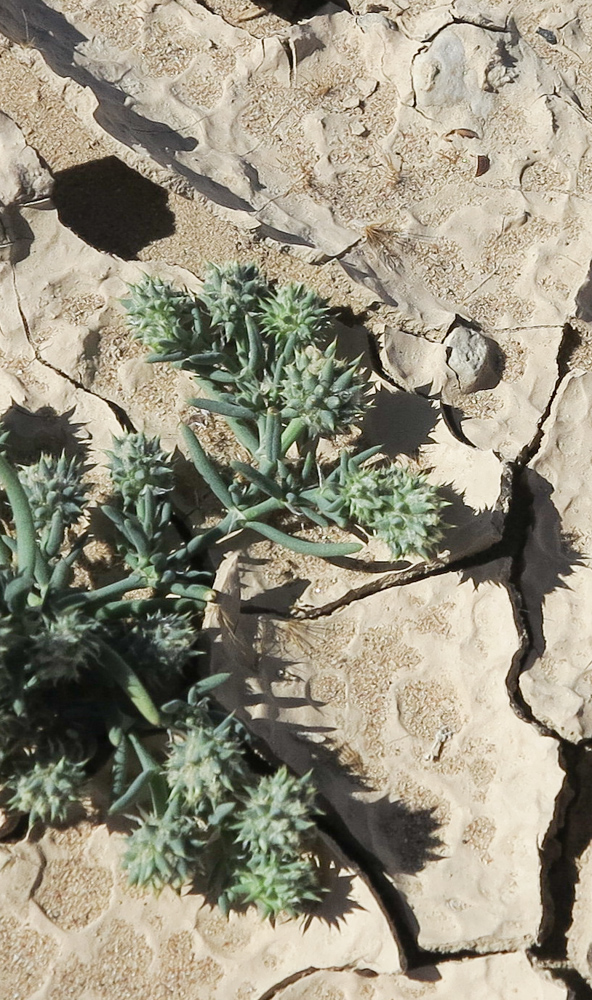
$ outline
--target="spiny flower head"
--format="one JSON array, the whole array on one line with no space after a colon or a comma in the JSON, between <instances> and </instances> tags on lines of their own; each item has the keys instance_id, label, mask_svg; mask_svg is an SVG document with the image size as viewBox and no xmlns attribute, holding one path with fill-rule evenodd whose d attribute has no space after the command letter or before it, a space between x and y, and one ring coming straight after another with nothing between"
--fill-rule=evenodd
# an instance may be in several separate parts
<instances>
[{"instance_id":1,"label":"spiny flower head","mask_svg":"<svg viewBox=\"0 0 592 1000\"><path fill-rule=\"evenodd\" d=\"M362 416L367 408L367 399L370 388L358 369L359 361L353 363L336 359L336 341L323 351L311 344L295 352L294 360L287 365L280 389L284 404L283 415L290 418L298 417L304 420L312 434L324 437L331 437L355 424Z\"/></svg>"},{"instance_id":2,"label":"spiny flower head","mask_svg":"<svg viewBox=\"0 0 592 1000\"><path fill-rule=\"evenodd\" d=\"M404 468L393 465L387 468L381 467L359 468L346 474L342 482L341 493L353 520L387 543L395 559L415 555L428 560L443 536L441 511L447 504L436 488L429 483L425 474L415 474Z\"/></svg>"},{"instance_id":3,"label":"spiny flower head","mask_svg":"<svg viewBox=\"0 0 592 1000\"><path fill-rule=\"evenodd\" d=\"M295 333L297 342L303 344L324 344L329 325L328 306L317 294L300 283L291 283L276 289L262 305L257 316L262 330L268 337L281 343L285 341Z\"/></svg>"},{"instance_id":4,"label":"spiny flower head","mask_svg":"<svg viewBox=\"0 0 592 1000\"><path fill-rule=\"evenodd\" d=\"M192 829L190 821L169 805L163 817L155 813L143 814L139 827L126 839L126 847L122 860L130 884L149 888L159 894L165 886L170 885L174 890L179 890L192 878L195 854L199 844Z\"/></svg>"},{"instance_id":5,"label":"spiny flower head","mask_svg":"<svg viewBox=\"0 0 592 1000\"><path fill-rule=\"evenodd\" d=\"M190 656L195 639L195 630L188 615L183 615L158 611L132 624L126 623L121 635L121 644L125 653L130 653L133 659L151 672L156 672L170 678L170 674L182 671Z\"/></svg>"},{"instance_id":6,"label":"spiny flower head","mask_svg":"<svg viewBox=\"0 0 592 1000\"><path fill-rule=\"evenodd\" d=\"M169 455L164 452L157 437L149 438L142 433L129 433L120 438L114 438L114 449L106 453L110 456L110 474L114 483L126 502L135 502L144 490L150 488L157 494L167 494L173 489L174 477Z\"/></svg>"},{"instance_id":7,"label":"spiny flower head","mask_svg":"<svg viewBox=\"0 0 592 1000\"><path fill-rule=\"evenodd\" d=\"M208 323L199 301L186 292L175 289L169 282L145 275L138 284L129 286L129 297L121 302L127 309L128 324L134 336L150 349L158 354L177 356L180 360L207 349Z\"/></svg>"},{"instance_id":8,"label":"spiny flower head","mask_svg":"<svg viewBox=\"0 0 592 1000\"><path fill-rule=\"evenodd\" d=\"M26 687L35 686L40 683L56 684L60 682L69 682L78 680L81 671L86 668L96 651L95 640L97 629L96 623L84 618L74 610L52 618L41 615L38 621L31 624L30 638L32 643L27 651L27 662L26 672L31 675Z\"/></svg>"},{"instance_id":9,"label":"spiny flower head","mask_svg":"<svg viewBox=\"0 0 592 1000\"><path fill-rule=\"evenodd\" d=\"M70 804L79 800L78 789L85 779L84 763L70 761L65 756L49 761L33 760L32 766L22 770L7 782L14 793L7 803L9 809L29 814L29 823L31 827L38 819L48 822L63 821L66 817Z\"/></svg>"},{"instance_id":10,"label":"spiny flower head","mask_svg":"<svg viewBox=\"0 0 592 1000\"><path fill-rule=\"evenodd\" d=\"M248 796L243 798L243 808L233 824L237 843L253 856L266 855L273 851L297 853L301 849L303 838L314 825L311 815L314 807L315 790L308 775L298 778L291 775L283 766L274 775L262 778L257 785L249 789Z\"/></svg>"},{"instance_id":11,"label":"spiny flower head","mask_svg":"<svg viewBox=\"0 0 592 1000\"><path fill-rule=\"evenodd\" d=\"M88 470L83 461L75 456L69 459L63 451L59 456L43 453L37 461L31 465L18 467L18 476L28 498L35 525L38 530L50 526L55 511L60 510L64 527L78 523L87 502L87 497L90 487L82 481L85 474Z\"/></svg>"},{"instance_id":12,"label":"spiny flower head","mask_svg":"<svg viewBox=\"0 0 592 1000\"><path fill-rule=\"evenodd\" d=\"M228 342L233 335L244 328L245 316L255 311L268 293L268 287L256 265L230 262L220 265L211 263L207 267L200 297L208 310L213 325L220 327L225 331L224 341Z\"/></svg>"},{"instance_id":13,"label":"spiny flower head","mask_svg":"<svg viewBox=\"0 0 592 1000\"><path fill-rule=\"evenodd\" d=\"M230 732L230 722L227 718L219 727L205 721L201 725L193 725L178 742L174 742L166 762L167 780L173 796L179 796L185 807L198 815L211 815L217 807L231 797L238 783L243 782L244 766L238 741Z\"/></svg>"},{"instance_id":14,"label":"spiny flower head","mask_svg":"<svg viewBox=\"0 0 592 1000\"><path fill-rule=\"evenodd\" d=\"M266 858L256 858L235 872L231 886L226 890L221 901L225 908L235 905L255 904L261 916L272 920L282 913L295 917L312 903L316 903L322 898L323 890L319 885L317 868L311 859L283 857L275 852Z\"/></svg>"}]
</instances>

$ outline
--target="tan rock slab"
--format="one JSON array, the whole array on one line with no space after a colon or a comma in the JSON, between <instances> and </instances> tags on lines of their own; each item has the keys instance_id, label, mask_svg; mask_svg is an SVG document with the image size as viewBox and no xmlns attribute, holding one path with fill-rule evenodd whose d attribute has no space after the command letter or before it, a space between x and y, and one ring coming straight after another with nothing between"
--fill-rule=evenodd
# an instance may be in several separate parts
<instances>
[{"instance_id":1,"label":"tan rock slab","mask_svg":"<svg viewBox=\"0 0 592 1000\"><path fill-rule=\"evenodd\" d=\"M386 370L400 387L437 396L454 409L455 425L465 440L481 450L491 450L505 460L516 460L534 439L550 401L558 379L558 354L563 337L562 326L511 330L490 330L483 339L489 346L482 374L483 383L469 389L451 367L449 339L440 344L394 329L387 329L383 336L384 347L382 355Z\"/></svg>"},{"instance_id":2,"label":"tan rock slab","mask_svg":"<svg viewBox=\"0 0 592 1000\"><path fill-rule=\"evenodd\" d=\"M571 65L569 83L557 52L538 33L529 6L522 4L517 28L509 23L507 3L479 15L459 2L433 8L387 4L386 12L360 10L356 17L340 9L291 26L268 14L251 21L231 5L208 9L180 0L163 5L137 4L132 11L119 0L48 0L8 0L0 13L0 29L11 39L40 50L46 65L27 49L23 57L34 60L40 74L63 89L64 76L71 79L65 95L91 129L103 128L126 150L152 159L177 186L202 194L233 219L322 260L338 254L349 273L392 306L411 332L431 330L444 334L458 314L482 325L483 331L563 326L588 268L590 125L582 109L588 100L589 75L578 52L587 46L585 28L560 28Z\"/></svg>"},{"instance_id":3,"label":"tan rock slab","mask_svg":"<svg viewBox=\"0 0 592 1000\"><path fill-rule=\"evenodd\" d=\"M277 982L296 977L314 955L315 968L349 967L390 976L401 971L399 952L385 916L354 866L345 866L339 852L327 844L327 858L336 891L321 908L319 916L297 921L279 919L274 926L260 920L254 909L225 918L216 907L207 906L202 896L191 893L180 896L166 888L159 897L127 887L120 865L123 837L85 821L71 828L48 830L35 845L17 844L2 848L0 863L0 921L2 988L11 987L6 999L35 992L35 1000L65 1000L70 997L113 1000L114 994L127 1000L165 1000L173 994L180 1000L234 1000L260 997Z\"/></svg>"},{"instance_id":4,"label":"tan rock slab","mask_svg":"<svg viewBox=\"0 0 592 1000\"><path fill-rule=\"evenodd\" d=\"M553 818L555 800L563 781L556 740L545 738L513 712L505 682L521 643L516 631L505 562L490 564L473 578L452 572L401 585L355 601L317 620L286 621L269 615L241 615L235 556L218 574L216 588L229 595L209 611L207 621L214 643L213 670L232 669L232 676L219 691L225 705L246 713L250 727L270 745L275 755L301 772L312 768L320 790L360 844L375 855L402 895L421 947L444 952L468 947L479 951L515 949L536 941L542 914L539 846Z\"/></svg>"},{"instance_id":5,"label":"tan rock slab","mask_svg":"<svg viewBox=\"0 0 592 1000\"><path fill-rule=\"evenodd\" d=\"M516 1000L567 1000L568 988L559 981L535 971L523 953L495 955L443 963L437 967L431 966L417 969L409 976L381 977L369 980L347 971L325 972L312 972L295 983L287 986L276 994L278 1000L311 1000L315 998L326 1000L417 1000L424 997L436 1000L458 1000L463 997L472 1000L506 1000L510 997Z\"/></svg>"},{"instance_id":6,"label":"tan rock slab","mask_svg":"<svg viewBox=\"0 0 592 1000\"><path fill-rule=\"evenodd\" d=\"M571 373L563 382L554 402L539 451L529 468L528 483L533 496L534 525L525 550L521 588L533 632L533 648L519 681L521 690L536 719L574 743L592 736L592 676L590 650L591 639L589 610L592 599L592 577L589 569L592 552L592 502L590 498L589 475L592 452L589 427L592 417L592 374Z\"/></svg>"}]
</instances>

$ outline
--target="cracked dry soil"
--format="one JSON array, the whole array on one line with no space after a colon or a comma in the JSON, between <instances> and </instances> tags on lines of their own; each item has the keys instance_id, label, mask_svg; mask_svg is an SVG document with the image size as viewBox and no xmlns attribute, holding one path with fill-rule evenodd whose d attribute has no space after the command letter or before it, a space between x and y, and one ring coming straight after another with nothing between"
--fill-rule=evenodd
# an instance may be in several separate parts
<instances>
[{"instance_id":1,"label":"cracked dry soil","mask_svg":"<svg viewBox=\"0 0 592 1000\"><path fill-rule=\"evenodd\" d=\"M118 836L92 818L35 839L5 841L0 852L0 998L109 1000L113 997L263 1000L405 1000L417 997L583 998L592 995L590 896L592 863L588 566L592 535L586 487L592 402L587 225L591 18L585 6L574 4L563 22L547 4L469 17L462 4L396 6L333 11L291 29L269 10L254 18L235 0L205 7L188 0L157 5L83 1L0 3L0 103L52 171L58 218L44 191L13 197L11 167L27 154L4 124L2 291L0 391L23 444L36 448L65 434L63 413L83 426L93 449L102 449L121 426L157 432L173 448L189 389L180 376L147 369L124 328L116 300L143 268L192 285L207 260L257 260L272 279L304 281L331 299L347 351L365 349L379 387L378 415L363 433L391 440L389 455L405 454L447 485L452 503L449 547L432 566L392 566L381 553L335 565L300 559L247 538L239 553L221 553L217 581L227 603L224 625L210 617L214 671L232 662L233 676L220 697L243 717L260 740L261 768L284 760L301 772L313 767L322 797L336 908L311 924L261 928L251 914L224 921L194 896L153 901L126 889L117 868ZM485 331L505 357L498 384L462 395L446 371L446 341L460 319ZM178 176L219 205L238 207L239 192L260 229L212 216L205 198L182 198ZM214 114L194 153L186 139L196 128L186 110L209 101L236 145L224 149ZM302 237L304 218L323 254L308 264L265 235ZM211 500L189 479L179 493L179 516L190 521L210 513ZM205 445L225 462L234 455L221 421L214 417L201 428ZM463 60L465 94L450 102L441 85ZM230 105L216 104L213 80L237 80ZM382 49L383 69L376 75L363 47L364 34ZM447 378L422 386L428 350ZM133 82L136 111L113 110ZM575 55L581 61L570 92L558 74L573 70ZM152 188L118 157L169 187ZM305 49L315 31L328 62ZM492 166L475 187L475 155ZM238 183L234 152L252 158ZM147 134L146 119L157 106L162 127ZM524 113L525 97L538 87L540 102ZM457 132L480 120L478 141ZM205 53L214 62L207 75L196 70ZM389 63L394 29L398 70ZM279 153L283 141L299 173ZM387 184L395 155L402 163ZM295 114L309 123L301 135Z\"/></svg>"}]
</instances>

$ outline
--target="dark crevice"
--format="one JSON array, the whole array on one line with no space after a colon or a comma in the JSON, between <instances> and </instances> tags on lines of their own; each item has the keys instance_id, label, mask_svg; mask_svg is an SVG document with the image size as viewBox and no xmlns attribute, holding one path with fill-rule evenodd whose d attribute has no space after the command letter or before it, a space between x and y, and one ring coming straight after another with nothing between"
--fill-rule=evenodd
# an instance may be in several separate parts
<instances>
[{"instance_id":1,"label":"dark crevice","mask_svg":"<svg viewBox=\"0 0 592 1000\"><path fill-rule=\"evenodd\" d=\"M547 838L541 850L545 895L549 903L550 914L542 931L541 943L533 950L533 956L542 963L549 962L554 963L567 961L567 935L571 925L579 874L577 861L592 841L592 745L589 741L575 745L562 740L560 758L567 777L566 801L563 805L560 827L553 838Z\"/></svg>"},{"instance_id":2,"label":"dark crevice","mask_svg":"<svg viewBox=\"0 0 592 1000\"><path fill-rule=\"evenodd\" d=\"M569 323L565 323L563 328L561 341L558 350L556 362L557 366L557 376L554 388L550 395L545 409L538 422L537 430L533 438L522 450L517 459L518 465L524 466L531 461L539 451L548 418L561 384L568 373L570 360L579 342L579 336L577 332Z\"/></svg>"},{"instance_id":3,"label":"dark crevice","mask_svg":"<svg viewBox=\"0 0 592 1000\"><path fill-rule=\"evenodd\" d=\"M535 969L538 964L543 969L547 968L548 971L553 978L567 987L567 1000L592 1000L592 989L579 973L575 970L571 968L548 968L542 963L535 963Z\"/></svg>"}]
</instances>

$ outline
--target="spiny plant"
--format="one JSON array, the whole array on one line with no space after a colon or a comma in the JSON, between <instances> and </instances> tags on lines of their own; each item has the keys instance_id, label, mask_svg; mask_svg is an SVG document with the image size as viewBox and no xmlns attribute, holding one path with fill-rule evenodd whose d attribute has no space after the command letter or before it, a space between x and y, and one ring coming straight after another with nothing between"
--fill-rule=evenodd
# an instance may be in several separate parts
<instances>
[{"instance_id":1,"label":"spiny plant","mask_svg":"<svg viewBox=\"0 0 592 1000\"><path fill-rule=\"evenodd\" d=\"M228 513L218 525L195 536L186 548L194 556L230 533L247 526L259 534L294 551L328 557L350 555L362 548L358 542L316 543L291 535L266 522L274 512L288 510L326 529L331 523L345 529L354 525L387 542L395 559L412 556L431 557L442 538L442 509L446 504L438 490L423 476L393 464L378 466L371 462L382 448L342 449L338 463L322 462L318 449L323 439L334 439L358 426L372 402L372 389L358 360L340 359L327 304L305 286L295 283L272 289L253 264L208 265L200 295L179 291L168 283L148 276L132 287L125 303L130 329L151 351L149 362L168 362L189 372L204 395L189 401L198 408L222 415L249 456L249 462L233 461L231 479L223 478L188 425L181 430L191 461Z\"/></svg>"},{"instance_id":2,"label":"spiny plant","mask_svg":"<svg viewBox=\"0 0 592 1000\"><path fill-rule=\"evenodd\" d=\"M152 811L140 813L137 829L129 837L123 860L130 882L159 892L168 884L178 889L197 876L213 893L224 912L255 904L262 916L272 919L283 913L294 916L323 897L316 862L312 850L314 825L314 788L308 775L296 779L283 767L272 776L255 779L244 761L244 735L233 717L213 720L204 692L228 675L219 675L192 686L186 703L177 700L163 705L162 712L171 715L167 756L163 768L144 750L142 756L143 769L135 784L149 788L152 796ZM114 808L123 808L136 792L132 788Z\"/></svg>"},{"instance_id":3,"label":"spiny plant","mask_svg":"<svg viewBox=\"0 0 592 1000\"><path fill-rule=\"evenodd\" d=\"M72 805L81 800L93 759L108 740L113 747L111 812L123 811L141 802L137 829L129 836L123 860L130 882L159 892L167 884L178 890L199 875L226 911L255 903L263 915L273 919L282 911L293 915L321 897L316 865L310 852L314 792L308 778L292 778L283 768L274 778L257 780L245 763L245 732L233 717L216 718L206 694L229 675L209 677L191 686L187 701L175 700L157 707L161 693L183 687L183 674L193 653L199 613L215 595L210 586L211 572L194 568L187 548L177 548L171 539L173 469L158 440L132 433L115 440L108 457L114 496L99 509L112 522L122 563L128 568L117 581L95 589L77 585L73 570L91 536L81 528L88 504L87 466L77 458L44 454L30 466L15 467L6 456L7 433L0 434L0 477L11 514L0 536L0 777L5 808L28 815L29 823L65 821ZM146 736L165 731L168 727L168 745L157 758L146 747ZM258 827L268 827L268 842L253 838ZM148 588L151 596L139 599L129 592Z\"/></svg>"},{"instance_id":4,"label":"spiny plant","mask_svg":"<svg viewBox=\"0 0 592 1000\"><path fill-rule=\"evenodd\" d=\"M133 433L115 440L109 456L113 490L111 502L100 507L113 524L122 562L127 568L116 581L92 590L76 583L74 571L91 536L82 526L88 504L87 466L77 457L42 455L32 465L17 467L6 457L7 432L0 433L0 477L10 512L0 533L0 778L7 808L29 814L29 822L64 820L71 803L80 799L88 765L107 736L114 745L139 746L142 733L161 725L161 714L154 700L167 673L169 689L191 656L195 638L192 622L213 594L208 573L194 569L165 535L171 521L172 465L156 439ZM145 600L126 596L131 591L151 588Z\"/></svg>"}]
</instances>

